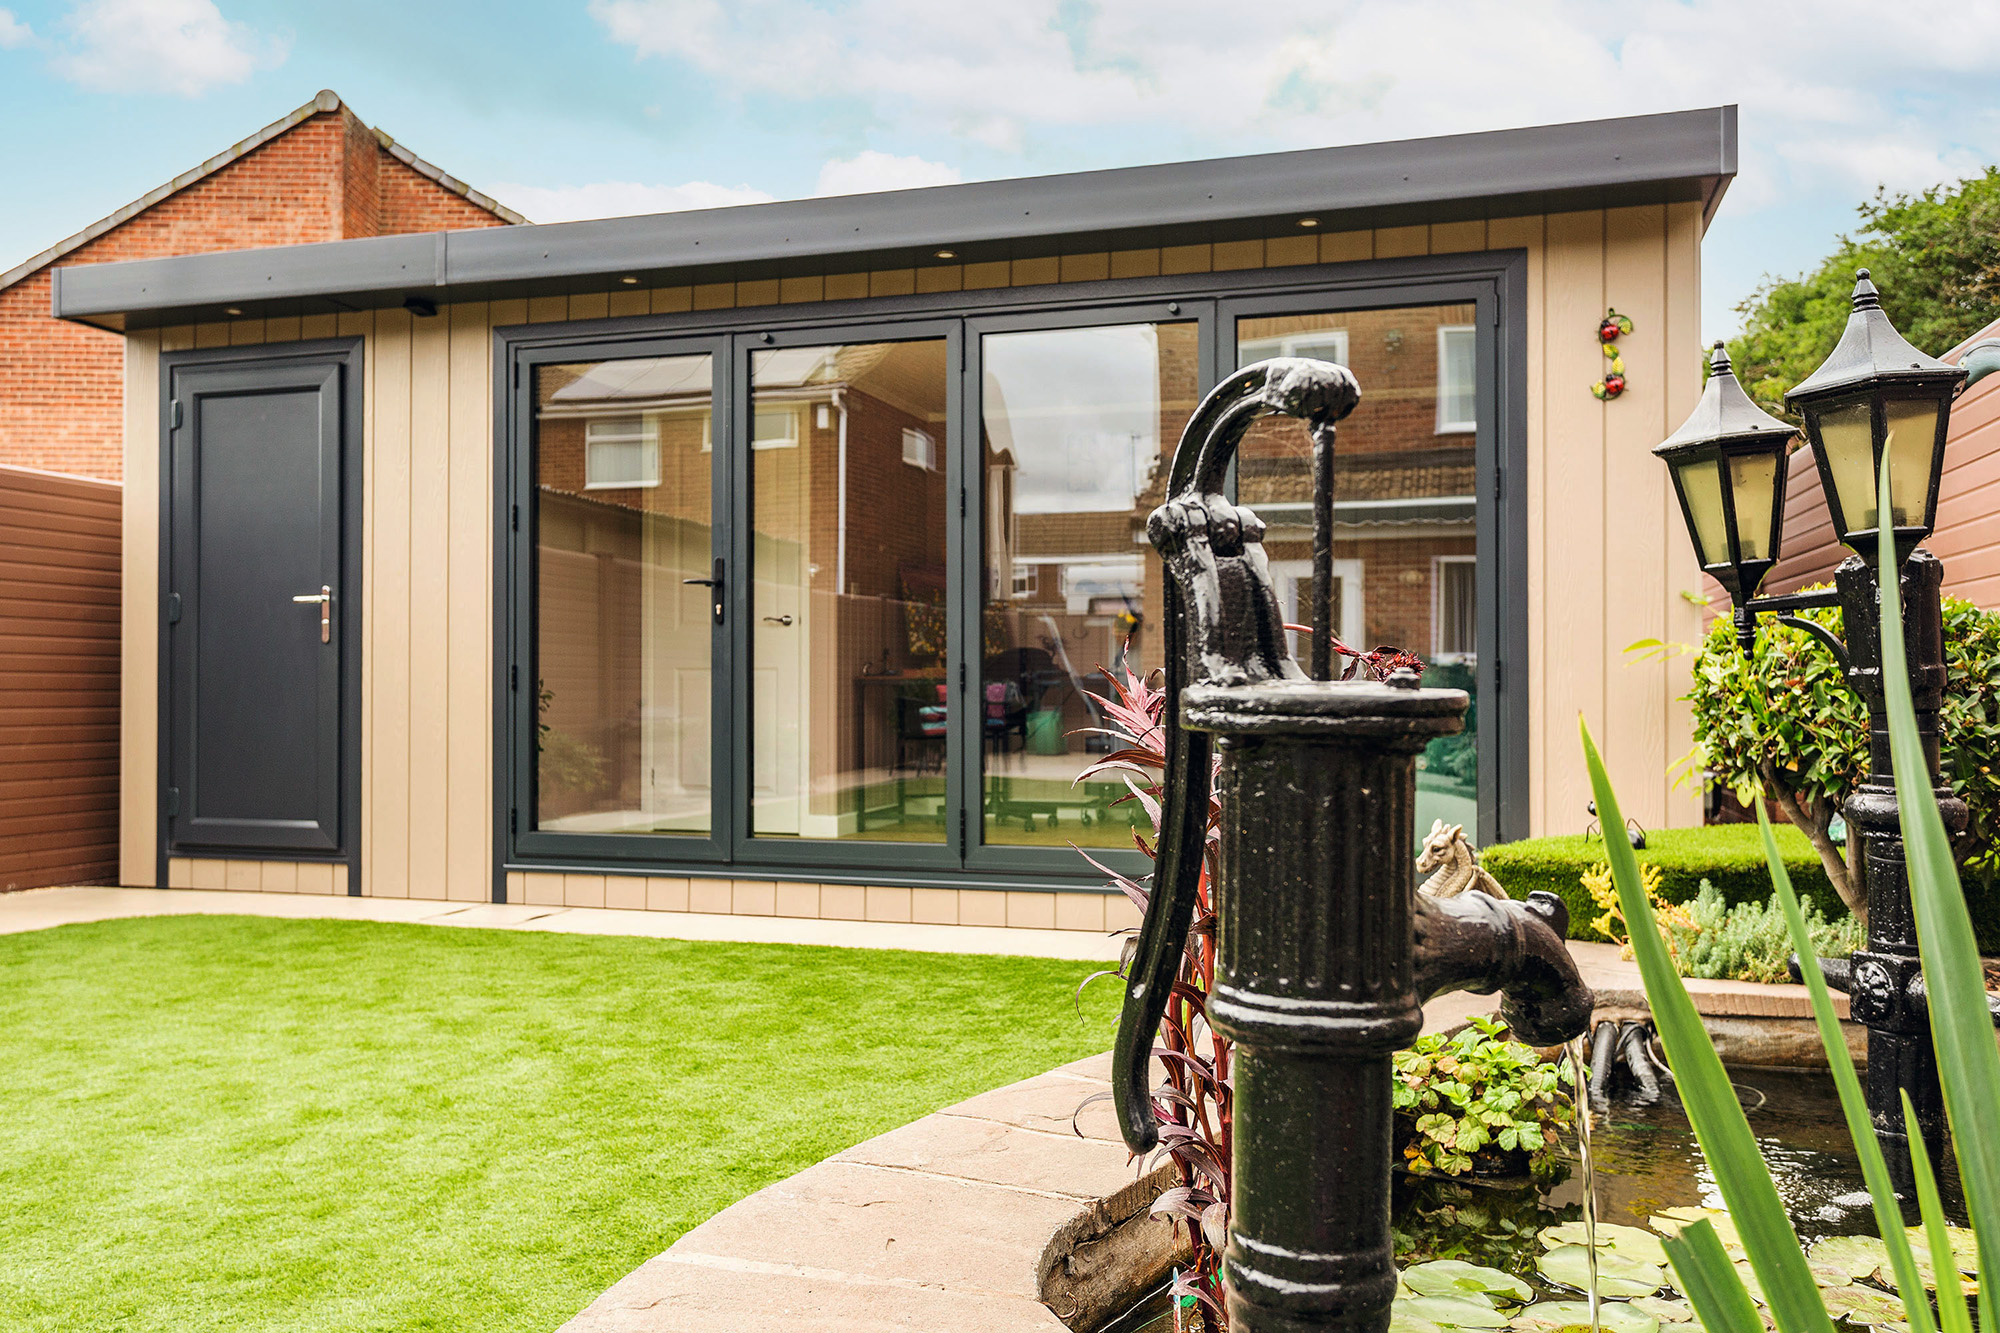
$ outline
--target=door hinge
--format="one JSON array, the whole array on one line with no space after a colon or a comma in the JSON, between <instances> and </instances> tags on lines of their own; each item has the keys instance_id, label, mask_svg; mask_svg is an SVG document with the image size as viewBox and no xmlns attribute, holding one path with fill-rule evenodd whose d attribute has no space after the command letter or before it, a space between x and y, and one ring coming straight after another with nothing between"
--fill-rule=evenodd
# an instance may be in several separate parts
<instances>
[{"instance_id":1,"label":"door hinge","mask_svg":"<svg viewBox=\"0 0 2000 1333\"><path fill-rule=\"evenodd\" d=\"M1505 472L1503 468L1496 468L1494 473L1493 496L1496 501L1504 498L1505 490Z\"/></svg>"},{"instance_id":2,"label":"door hinge","mask_svg":"<svg viewBox=\"0 0 2000 1333\"><path fill-rule=\"evenodd\" d=\"M1496 692L1501 689L1504 675L1503 669L1504 663L1497 658L1493 665L1493 687Z\"/></svg>"},{"instance_id":3,"label":"door hinge","mask_svg":"<svg viewBox=\"0 0 2000 1333\"><path fill-rule=\"evenodd\" d=\"M180 791L178 787L168 787L165 791L165 814L170 818L178 817L180 810Z\"/></svg>"},{"instance_id":4,"label":"door hinge","mask_svg":"<svg viewBox=\"0 0 2000 1333\"><path fill-rule=\"evenodd\" d=\"M510 664L509 669L510 690L517 692L519 687L519 676L518 665Z\"/></svg>"},{"instance_id":5,"label":"door hinge","mask_svg":"<svg viewBox=\"0 0 2000 1333\"><path fill-rule=\"evenodd\" d=\"M958 854L961 859L966 858L968 846L968 822L966 809L961 808L958 813Z\"/></svg>"},{"instance_id":6,"label":"door hinge","mask_svg":"<svg viewBox=\"0 0 2000 1333\"><path fill-rule=\"evenodd\" d=\"M958 684L961 691L966 688L968 681L967 667L965 663L961 662L958 669Z\"/></svg>"},{"instance_id":7,"label":"door hinge","mask_svg":"<svg viewBox=\"0 0 2000 1333\"><path fill-rule=\"evenodd\" d=\"M169 429L179 429L182 424L182 407L181 400L175 398L170 400Z\"/></svg>"},{"instance_id":8,"label":"door hinge","mask_svg":"<svg viewBox=\"0 0 2000 1333\"><path fill-rule=\"evenodd\" d=\"M518 833L519 829L518 808L510 808L509 817L509 827L510 833Z\"/></svg>"},{"instance_id":9,"label":"door hinge","mask_svg":"<svg viewBox=\"0 0 2000 1333\"><path fill-rule=\"evenodd\" d=\"M178 593L171 593L166 596L165 613L166 624L178 624L182 617L182 599Z\"/></svg>"},{"instance_id":10,"label":"door hinge","mask_svg":"<svg viewBox=\"0 0 2000 1333\"><path fill-rule=\"evenodd\" d=\"M510 525L512 530L518 532L520 527L520 508L518 504L515 504L510 507Z\"/></svg>"}]
</instances>

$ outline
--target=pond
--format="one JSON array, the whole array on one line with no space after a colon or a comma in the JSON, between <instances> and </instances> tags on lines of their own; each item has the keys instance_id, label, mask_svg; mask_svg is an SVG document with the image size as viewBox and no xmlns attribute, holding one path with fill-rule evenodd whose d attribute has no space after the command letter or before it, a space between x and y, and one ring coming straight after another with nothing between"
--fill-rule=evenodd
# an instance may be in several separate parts
<instances>
[{"instance_id":1,"label":"pond","mask_svg":"<svg viewBox=\"0 0 2000 1333\"><path fill-rule=\"evenodd\" d=\"M1547 1277L1539 1266L1550 1251L1542 1232L1583 1218L1582 1171L1572 1169L1563 1183L1542 1191L1523 1186L1468 1184L1456 1179L1399 1177L1395 1195L1397 1262L1402 1269L1438 1259L1460 1260L1501 1270L1527 1283L1533 1300L1575 1301L1580 1294ZM1731 1072L1746 1113L1800 1239L1809 1247L1829 1237L1877 1235L1874 1214L1831 1079L1823 1074L1741 1068ZM1671 1100L1649 1106L1621 1098L1594 1115L1595 1194L1600 1224L1646 1229L1669 1209L1720 1209L1724 1204L1681 1109ZM1175 1327L1165 1296L1159 1294L1108 1333L1165 1333ZM1939 1168L1941 1194L1951 1222L1964 1225L1964 1203L1955 1168L1947 1153ZM1395 1328L1425 1333L1424 1324L1400 1319ZM1919 1220L1912 1200L1905 1220Z\"/></svg>"}]
</instances>

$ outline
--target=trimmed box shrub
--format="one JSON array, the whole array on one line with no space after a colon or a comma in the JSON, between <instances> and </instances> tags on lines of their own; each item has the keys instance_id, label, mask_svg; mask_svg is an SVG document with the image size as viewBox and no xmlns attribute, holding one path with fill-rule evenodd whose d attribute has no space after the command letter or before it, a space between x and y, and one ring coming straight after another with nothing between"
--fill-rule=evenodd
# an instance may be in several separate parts
<instances>
[{"instance_id":1,"label":"trimmed box shrub","mask_svg":"<svg viewBox=\"0 0 2000 1333\"><path fill-rule=\"evenodd\" d=\"M1675 903L1692 902L1705 878L1712 883L1727 903L1767 903L1773 892L1757 827L1751 823L1647 831L1647 847L1636 853L1639 862L1660 867L1662 898ZM1606 861L1602 838L1563 834L1489 846L1479 853L1480 864L1516 899L1524 899L1535 889L1557 893L1570 908L1570 939L1602 941L1605 937L1589 924L1599 911L1580 882L1584 872ZM1847 915L1845 907L1833 889L1811 844L1797 828L1781 825L1774 831L1795 890L1831 919Z\"/></svg>"}]
</instances>

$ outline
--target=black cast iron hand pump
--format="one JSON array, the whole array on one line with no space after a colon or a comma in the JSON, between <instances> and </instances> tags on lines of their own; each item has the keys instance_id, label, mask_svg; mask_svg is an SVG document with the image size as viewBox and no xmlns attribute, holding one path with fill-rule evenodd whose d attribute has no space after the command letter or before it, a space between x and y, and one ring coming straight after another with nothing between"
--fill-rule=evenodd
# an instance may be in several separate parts
<instances>
[{"instance_id":1,"label":"black cast iron hand pump","mask_svg":"<svg viewBox=\"0 0 2000 1333\"><path fill-rule=\"evenodd\" d=\"M1927 1137L1942 1138L1945 1119L1931 1042L1890 763L1883 670L1906 670L1929 771L1947 827L1955 836L1966 827L1966 807L1939 779L1938 717L1945 685L1941 596L1942 564L1920 545L1934 524L1951 403L1968 379L1968 370L1929 357L1904 340L1881 309L1879 294L1865 269L1857 274L1850 317L1834 353L1785 398L1800 411L1837 534L1853 553L1835 570L1834 589L1757 598L1756 589L1777 559L1782 535L1787 452L1797 429L1755 407L1736 379L1719 342L1702 400L1681 428L1653 451L1668 464L1698 560L1731 596L1738 645L1750 653L1763 614L1812 635L1835 655L1848 686L1869 708L1871 739L1869 772L1844 808L1848 825L1861 839L1868 914L1868 941L1848 959L1822 960L1828 982L1849 993L1851 1017L1868 1028L1867 1090L1872 1120L1893 1164L1907 1171L1908 1149L1900 1098L1907 1090ZM1880 655L1877 550L1891 541L1899 561L1907 661L1888 665ZM1842 612L1845 641L1794 611L1836 605ZM1877 477L1885 452L1891 464L1891 511L1878 513ZM2000 366L1987 354L1980 374Z\"/></svg>"},{"instance_id":2,"label":"black cast iron hand pump","mask_svg":"<svg viewBox=\"0 0 2000 1333\"><path fill-rule=\"evenodd\" d=\"M1150 516L1147 533L1165 563L1166 777L1156 869L1114 1050L1113 1096L1127 1146L1144 1153L1159 1141L1149 1082L1151 1051L1188 935L1204 855L1215 750L1223 810L1216 854L1217 978L1206 1009L1217 1031L1235 1041L1233 1197L1223 1269L1232 1328L1240 1333L1317 1328L1386 1329L1396 1281L1388 1206L1392 1156L1391 1054L1421 1031L1421 1001L1449 989L1503 990L1502 1012L1522 1040L1555 1045L1584 1031L1593 1003L1562 943L1568 913L1556 895L1539 893L1525 904L1470 893L1442 901L1415 893L1414 758L1431 738L1460 731L1468 699L1461 690L1421 689L1408 671L1385 683L1331 680L1332 455L1336 425L1359 401L1359 386L1343 366L1283 357L1238 370L1207 395L1184 431L1171 466L1166 502ZM1224 477L1247 428L1272 413L1303 419L1313 439L1315 540L1313 679L1290 657L1257 516L1224 496Z\"/></svg>"}]
</instances>

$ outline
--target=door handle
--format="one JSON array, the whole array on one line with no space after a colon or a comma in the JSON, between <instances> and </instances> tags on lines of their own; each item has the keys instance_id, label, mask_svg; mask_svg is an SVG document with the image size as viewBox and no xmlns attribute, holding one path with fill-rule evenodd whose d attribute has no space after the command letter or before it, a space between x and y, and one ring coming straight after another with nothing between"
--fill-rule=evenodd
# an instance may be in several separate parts
<instances>
[{"instance_id":1,"label":"door handle","mask_svg":"<svg viewBox=\"0 0 2000 1333\"><path fill-rule=\"evenodd\" d=\"M768 616L762 617L765 623L788 627L793 624L793 617L788 614L775 616Z\"/></svg>"},{"instance_id":2,"label":"door handle","mask_svg":"<svg viewBox=\"0 0 2000 1333\"><path fill-rule=\"evenodd\" d=\"M330 644L331 632L330 610L331 600L331 585L323 585L317 594L294 595L291 600L296 604L318 604L320 611L320 642Z\"/></svg>"},{"instance_id":3,"label":"door handle","mask_svg":"<svg viewBox=\"0 0 2000 1333\"><path fill-rule=\"evenodd\" d=\"M724 620L725 561L721 558L716 558L713 563L711 578L691 578L682 580L684 585L706 586L712 590L712 616L714 624L721 625Z\"/></svg>"}]
</instances>

